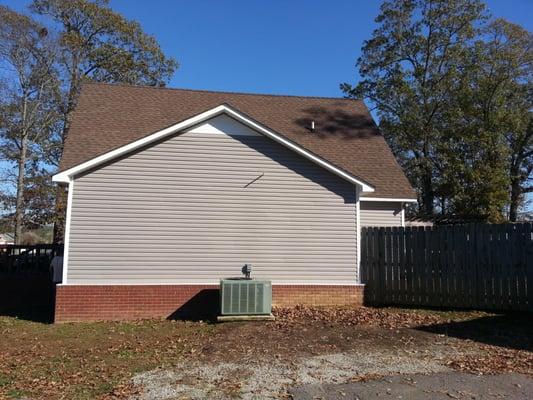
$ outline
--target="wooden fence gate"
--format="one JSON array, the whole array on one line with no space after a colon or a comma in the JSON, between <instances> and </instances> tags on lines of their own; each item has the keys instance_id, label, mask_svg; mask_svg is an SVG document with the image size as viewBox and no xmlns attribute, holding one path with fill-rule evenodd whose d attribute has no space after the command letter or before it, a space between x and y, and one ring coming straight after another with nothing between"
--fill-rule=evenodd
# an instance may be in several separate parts
<instances>
[{"instance_id":1,"label":"wooden fence gate","mask_svg":"<svg viewBox=\"0 0 533 400\"><path fill-rule=\"evenodd\" d=\"M363 228L361 242L361 276L365 287L365 299L369 304L468 308L494 310L533 310L533 242L532 237L533 223L515 224L476 224L451 226L392 228Z\"/></svg>"}]
</instances>

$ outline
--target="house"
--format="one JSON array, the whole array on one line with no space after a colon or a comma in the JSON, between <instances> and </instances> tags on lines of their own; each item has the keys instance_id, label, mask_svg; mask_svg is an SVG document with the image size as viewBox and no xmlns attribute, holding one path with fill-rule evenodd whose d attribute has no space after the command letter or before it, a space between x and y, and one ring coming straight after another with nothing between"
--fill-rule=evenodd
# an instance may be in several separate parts
<instances>
[{"instance_id":1,"label":"house","mask_svg":"<svg viewBox=\"0 0 533 400\"><path fill-rule=\"evenodd\" d=\"M273 280L273 304L361 304L363 288L359 279L359 237L362 226L399 226L404 224L404 203L416 201L415 194L362 101L348 99L231 93L101 84L88 84L83 87L72 121L59 172L53 180L68 186L68 192L63 281L57 288L56 321L164 317L189 304L197 304L203 293L217 290L219 278L239 275L243 264L252 263L254 276Z\"/></svg>"},{"instance_id":2,"label":"house","mask_svg":"<svg viewBox=\"0 0 533 400\"><path fill-rule=\"evenodd\" d=\"M14 234L10 233L0 233L0 245L13 245L14 243Z\"/></svg>"}]
</instances>

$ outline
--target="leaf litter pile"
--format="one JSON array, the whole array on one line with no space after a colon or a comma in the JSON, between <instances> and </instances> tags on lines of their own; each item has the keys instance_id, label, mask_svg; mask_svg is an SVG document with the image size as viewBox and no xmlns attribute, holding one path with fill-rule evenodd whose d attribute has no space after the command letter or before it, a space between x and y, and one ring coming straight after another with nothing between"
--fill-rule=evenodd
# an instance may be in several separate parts
<instances>
[{"instance_id":1,"label":"leaf litter pile","mask_svg":"<svg viewBox=\"0 0 533 400\"><path fill-rule=\"evenodd\" d=\"M239 396L244 390L259 393L264 389L252 385L254 370L246 367L253 364L263 379L271 374L273 382L328 382L362 380L389 374L415 372L443 368L486 374L505 372L518 372L533 376L533 328L530 323L531 316L526 314L501 315L478 312L453 312L425 310L363 307L358 309L297 307L275 309L276 320L272 322L215 324L211 322L167 321L110 322L51 325L0 316L0 398L57 399L111 399L144 398L144 380L131 378L153 371L166 376L173 385L180 381L184 388L192 389L202 384L231 396ZM174 372L187 365L189 374ZM280 371L290 371L282 377L275 376ZM206 392L199 391L197 398L202 398ZM354 360L358 360L357 368L353 367ZM213 368L221 373L213 375Z\"/></svg>"}]
</instances>

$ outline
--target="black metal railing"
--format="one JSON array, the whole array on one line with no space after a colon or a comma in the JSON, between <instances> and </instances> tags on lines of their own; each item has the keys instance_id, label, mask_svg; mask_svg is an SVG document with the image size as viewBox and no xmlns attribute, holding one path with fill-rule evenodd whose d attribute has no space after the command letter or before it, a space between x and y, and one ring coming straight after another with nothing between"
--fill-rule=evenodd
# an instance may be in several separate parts
<instances>
[{"instance_id":1,"label":"black metal railing","mask_svg":"<svg viewBox=\"0 0 533 400\"><path fill-rule=\"evenodd\" d=\"M0 245L0 274L4 275L31 274L40 275L49 274L51 261L55 255L59 254L62 250L63 244L41 244L37 245Z\"/></svg>"}]
</instances>

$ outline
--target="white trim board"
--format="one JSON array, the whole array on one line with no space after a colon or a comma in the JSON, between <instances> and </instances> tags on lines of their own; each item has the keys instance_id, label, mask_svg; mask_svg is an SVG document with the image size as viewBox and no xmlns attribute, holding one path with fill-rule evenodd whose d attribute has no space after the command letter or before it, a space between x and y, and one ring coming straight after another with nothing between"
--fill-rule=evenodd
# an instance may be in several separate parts
<instances>
[{"instance_id":1,"label":"white trim board","mask_svg":"<svg viewBox=\"0 0 533 400\"><path fill-rule=\"evenodd\" d=\"M207 120L223 113L227 115L283 145L346 180L361 187L362 192L374 192L374 187L362 181L356 177L336 167L327 161L315 155L271 130L263 126L237 111L228 106L223 104L169 127L116 149L101 155L53 176L52 181L59 182L69 183L74 176L104 163L162 139L178 132L197 125Z\"/></svg>"},{"instance_id":2,"label":"white trim board","mask_svg":"<svg viewBox=\"0 0 533 400\"><path fill-rule=\"evenodd\" d=\"M402 202L413 203L419 201L416 199L396 198L386 198L366 197L360 197L360 201L367 201L386 202Z\"/></svg>"},{"instance_id":3,"label":"white trim board","mask_svg":"<svg viewBox=\"0 0 533 400\"><path fill-rule=\"evenodd\" d=\"M63 283L56 285L65 287L72 286L181 286L202 285L219 286L220 282L220 279L209 279L211 280L199 281L182 281L175 283L161 283L139 282L130 282L126 283L118 281L119 282L99 283L69 283L67 284ZM272 286L309 286L313 287L322 286L347 286L364 287L365 284L354 282L341 282L337 281L321 283L317 282L300 282L279 280L272 282ZM253 277L251 279L266 279L259 276Z\"/></svg>"},{"instance_id":4,"label":"white trim board","mask_svg":"<svg viewBox=\"0 0 533 400\"><path fill-rule=\"evenodd\" d=\"M72 207L74 187L74 179L70 179L68 186L68 190L67 205L65 225L64 236L63 262L62 279L62 283L67 284L68 269L69 247L70 231L71 221Z\"/></svg>"},{"instance_id":5,"label":"white trim board","mask_svg":"<svg viewBox=\"0 0 533 400\"><path fill-rule=\"evenodd\" d=\"M360 284L361 281L361 221L360 216L361 212L360 205L360 195L359 190L356 190L356 220L357 242L357 265L356 263L357 271L357 279Z\"/></svg>"}]
</instances>

